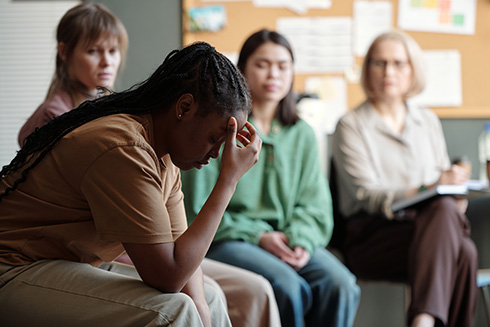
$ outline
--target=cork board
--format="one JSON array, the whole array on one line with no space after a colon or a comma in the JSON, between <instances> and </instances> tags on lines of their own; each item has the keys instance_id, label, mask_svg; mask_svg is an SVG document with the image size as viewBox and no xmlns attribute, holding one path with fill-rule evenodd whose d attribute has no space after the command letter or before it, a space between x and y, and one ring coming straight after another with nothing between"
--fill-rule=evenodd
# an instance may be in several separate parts
<instances>
[{"instance_id":1,"label":"cork board","mask_svg":"<svg viewBox=\"0 0 490 327\"><path fill-rule=\"evenodd\" d=\"M215 46L218 51L227 53L238 52L245 39L253 32L263 28L276 29L276 19L284 17L341 17L352 16L354 0L332 0L332 6L328 9L311 9L304 15L299 15L288 9L282 8L263 8L255 7L251 1L240 1L220 2L196 0L183 0L183 44L186 45L196 41L205 41ZM436 50L457 49L461 56L461 69L463 101L460 107L443 107L433 108L440 118L490 118L490 0L477 0L477 8L475 34L467 35L405 31L417 41L423 50ZM216 32L190 32L187 27L186 10L196 6L206 6L219 3L226 7L227 23L224 28ZM364 95L358 83L347 83L348 108L353 108L364 99ZM295 90L299 92L303 91L305 79L313 75L295 74ZM390 0L393 5L393 26L397 28L398 0ZM355 62L360 64L364 58L356 57Z\"/></svg>"}]
</instances>

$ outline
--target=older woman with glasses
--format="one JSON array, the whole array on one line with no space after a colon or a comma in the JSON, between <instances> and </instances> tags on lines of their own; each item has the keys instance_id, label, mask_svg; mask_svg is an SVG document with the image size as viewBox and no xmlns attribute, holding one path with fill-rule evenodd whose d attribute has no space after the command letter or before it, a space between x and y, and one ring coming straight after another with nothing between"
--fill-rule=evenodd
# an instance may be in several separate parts
<instances>
[{"instance_id":1,"label":"older woman with glasses","mask_svg":"<svg viewBox=\"0 0 490 327\"><path fill-rule=\"evenodd\" d=\"M421 50L414 40L407 35L397 31L390 31L377 37L368 51L363 65L361 81L367 100L358 107L345 115L338 123L333 140L333 162L335 166L339 200L339 211L346 220L346 235L344 243L344 252L348 266L356 275L372 279L397 279L407 282L411 287L411 301L407 317L409 326L472 326L477 297L476 275L477 263L477 253L474 243L469 239L470 226L465 214L466 201L447 196L441 196L418 207L400 212L394 212L390 209L394 201L413 196L421 189L434 187L439 184L463 184L468 178L466 170L458 166L450 165L440 121L431 110L409 104L406 100L424 90L424 81Z\"/></svg>"}]
</instances>

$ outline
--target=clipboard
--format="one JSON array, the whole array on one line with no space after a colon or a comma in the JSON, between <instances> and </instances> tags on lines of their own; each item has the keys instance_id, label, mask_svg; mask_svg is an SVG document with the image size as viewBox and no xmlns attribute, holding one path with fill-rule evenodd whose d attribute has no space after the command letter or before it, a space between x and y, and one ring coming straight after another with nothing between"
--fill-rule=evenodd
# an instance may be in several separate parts
<instances>
[{"instance_id":1,"label":"clipboard","mask_svg":"<svg viewBox=\"0 0 490 327\"><path fill-rule=\"evenodd\" d=\"M469 189L467 184L460 185L438 185L432 188L423 191L418 193L412 197L403 199L396 201L392 204L391 210L394 212L417 206L428 200L441 195L466 196L468 193Z\"/></svg>"}]
</instances>

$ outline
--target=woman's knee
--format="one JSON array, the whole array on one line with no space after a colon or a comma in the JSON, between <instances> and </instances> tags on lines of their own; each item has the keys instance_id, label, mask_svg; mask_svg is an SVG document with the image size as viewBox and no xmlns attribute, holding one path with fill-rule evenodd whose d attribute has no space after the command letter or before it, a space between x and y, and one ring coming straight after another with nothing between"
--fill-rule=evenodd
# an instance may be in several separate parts
<instances>
[{"instance_id":1,"label":"woman's knee","mask_svg":"<svg viewBox=\"0 0 490 327\"><path fill-rule=\"evenodd\" d=\"M232 326L228 316L228 312L226 307L222 299L223 295L221 289L217 289L209 284L204 283L206 299L209 308L212 326Z\"/></svg>"},{"instance_id":2,"label":"woman's knee","mask_svg":"<svg viewBox=\"0 0 490 327\"><path fill-rule=\"evenodd\" d=\"M336 294L338 294L339 298L350 299L353 301L358 301L361 291L356 279L354 275L347 277L343 279L337 279L333 286L336 290Z\"/></svg>"},{"instance_id":3,"label":"woman's knee","mask_svg":"<svg viewBox=\"0 0 490 327\"><path fill-rule=\"evenodd\" d=\"M317 273L312 274L313 277L309 277L315 284L315 279L319 279L317 283L325 285L332 288L337 288L340 290L354 293L359 292L359 288L357 284L357 279L355 275L339 260L331 253L323 249L318 249L315 253L312 262L313 266Z\"/></svg>"},{"instance_id":4,"label":"woman's knee","mask_svg":"<svg viewBox=\"0 0 490 327\"><path fill-rule=\"evenodd\" d=\"M441 235L450 233L450 234L455 235L460 234L462 230L464 234L469 233L469 223L467 220L465 215L461 212L456 199L450 196L442 196L433 201L423 210L421 212L419 219L419 225L422 224L419 229L429 232L429 234L437 233Z\"/></svg>"},{"instance_id":5,"label":"woman's knee","mask_svg":"<svg viewBox=\"0 0 490 327\"><path fill-rule=\"evenodd\" d=\"M225 297L225 296L222 290L217 283L209 283L207 280L204 284L204 285L206 300L207 303L211 310L211 307L219 309L222 308L226 308L226 302L222 302Z\"/></svg>"},{"instance_id":6,"label":"woman's knee","mask_svg":"<svg viewBox=\"0 0 490 327\"><path fill-rule=\"evenodd\" d=\"M150 318L153 311L156 310L157 315L146 326L186 326L194 324L198 326L202 324L202 323L199 313L195 304L191 297L183 293L176 293L172 294L162 294L163 297L160 302L157 302L159 297L149 299L147 304L151 306L152 310L145 308L144 310ZM155 303L152 307L151 303Z\"/></svg>"},{"instance_id":7,"label":"woman's knee","mask_svg":"<svg viewBox=\"0 0 490 327\"><path fill-rule=\"evenodd\" d=\"M440 196L432 201L429 206L429 208L437 212L439 212L443 213L450 214L460 213L458 203L457 205L457 201L454 197L448 196Z\"/></svg>"},{"instance_id":8,"label":"woman's knee","mask_svg":"<svg viewBox=\"0 0 490 327\"><path fill-rule=\"evenodd\" d=\"M336 294L335 296L343 298L350 298L355 299L359 298L360 294L360 288L357 283L357 279L354 274L353 274L345 268L345 272L341 274L333 274L325 273L323 280L320 287L323 291L325 296L332 296Z\"/></svg>"},{"instance_id":9,"label":"woman's knee","mask_svg":"<svg viewBox=\"0 0 490 327\"><path fill-rule=\"evenodd\" d=\"M260 299L260 301L266 303L269 301L274 300L274 295L273 290L271 285L267 279L260 275L256 274L251 282L248 282L246 286L243 290L243 296L246 297L256 299Z\"/></svg>"},{"instance_id":10,"label":"woman's knee","mask_svg":"<svg viewBox=\"0 0 490 327\"><path fill-rule=\"evenodd\" d=\"M468 269L476 271L478 267L478 252L476 247L474 243L470 238L466 237L465 237L461 243L461 247L460 256L458 261L466 265Z\"/></svg>"},{"instance_id":11,"label":"woman's knee","mask_svg":"<svg viewBox=\"0 0 490 327\"><path fill-rule=\"evenodd\" d=\"M292 268L291 271L287 270L282 272L276 276L270 283L273 289L276 296L280 298L287 299L291 302L295 302L299 299L309 299L312 295L312 291L310 286L307 281L303 278L295 271Z\"/></svg>"},{"instance_id":12,"label":"woman's knee","mask_svg":"<svg viewBox=\"0 0 490 327\"><path fill-rule=\"evenodd\" d=\"M217 281L216 281L212 278L204 274L204 281L205 289L206 301L208 302L212 301L216 301L216 295L219 297L225 307L227 307L227 301L226 296L223 290Z\"/></svg>"}]
</instances>

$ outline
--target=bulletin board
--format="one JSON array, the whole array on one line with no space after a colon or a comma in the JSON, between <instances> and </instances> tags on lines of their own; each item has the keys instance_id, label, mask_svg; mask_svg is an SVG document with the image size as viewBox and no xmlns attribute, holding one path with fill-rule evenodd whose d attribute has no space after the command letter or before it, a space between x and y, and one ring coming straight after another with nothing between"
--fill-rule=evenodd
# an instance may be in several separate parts
<instances>
[{"instance_id":1,"label":"bulletin board","mask_svg":"<svg viewBox=\"0 0 490 327\"><path fill-rule=\"evenodd\" d=\"M333 0L330 9L310 9L303 15L298 14L289 9L283 8L273 8L255 7L251 1L233 1L183 0L183 46L198 41L205 41L216 47L218 51L226 53L238 52L243 43L250 34L262 28L276 30L276 19L284 17L341 17L352 16L353 12L354 0ZM470 35L404 31L415 39L423 50L456 49L461 53L462 105L458 107L440 107L432 108L440 118L490 118L490 0L477 0L477 4L475 33ZM225 6L227 17L227 22L224 28L216 32L190 32L187 22L186 11L194 7L206 6L220 4ZM363 101L365 97L360 85L355 82L347 82L347 98L348 108L353 108ZM303 91L306 78L313 74L296 74L294 89L299 92ZM398 0L389 0L393 6L393 27L398 27L397 19L398 15ZM361 65L363 58L355 57L355 65Z\"/></svg>"}]
</instances>

